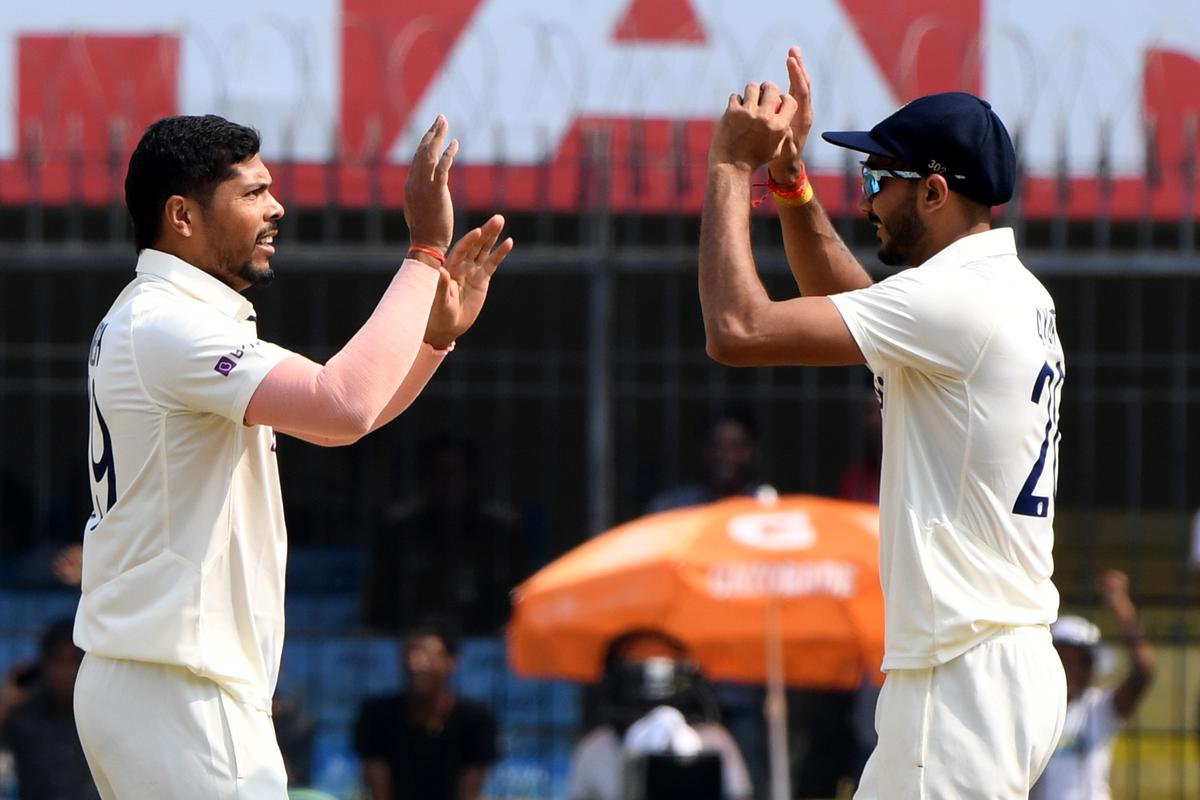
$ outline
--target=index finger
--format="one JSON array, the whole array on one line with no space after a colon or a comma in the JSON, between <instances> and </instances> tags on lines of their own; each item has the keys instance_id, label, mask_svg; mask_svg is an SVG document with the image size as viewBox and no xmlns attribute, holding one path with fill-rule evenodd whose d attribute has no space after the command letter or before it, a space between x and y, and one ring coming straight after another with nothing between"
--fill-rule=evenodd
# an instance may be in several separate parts
<instances>
[{"instance_id":1,"label":"index finger","mask_svg":"<svg viewBox=\"0 0 1200 800\"><path fill-rule=\"evenodd\" d=\"M742 96L744 105L748 107L752 107L757 105L759 101L760 87L759 83L748 83L745 88Z\"/></svg>"},{"instance_id":2,"label":"index finger","mask_svg":"<svg viewBox=\"0 0 1200 800\"><path fill-rule=\"evenodd\" d=\"M761 94L759 100L760 107L776 112L780 109L780 92L779 87L769 80L761 84Z\"/></svg>"},{"instance_id":3,"label":"index finger","mask_svg":"<svg viewBox=\"0 0 1200 800\"><path fill-rule=\"evenodd\" d=\"M488 252L493 248L501 233L505 222L504 217L499 214L493 214L481 227L482 236L476 248L474 255L476 260L484 254Z\"/></svg>"},{"instance_id":4,"label":"index finger","mask_svg":"<svg viewBox=\"0 0 1200 800\"><path fill-rule=\"evenodd\" d=\"M512 251L514 247L514 240L509 236L495 248L484 262L483 266L486 273L489 277L495 272L498 267Z\"/></svg>"}]
</instances>

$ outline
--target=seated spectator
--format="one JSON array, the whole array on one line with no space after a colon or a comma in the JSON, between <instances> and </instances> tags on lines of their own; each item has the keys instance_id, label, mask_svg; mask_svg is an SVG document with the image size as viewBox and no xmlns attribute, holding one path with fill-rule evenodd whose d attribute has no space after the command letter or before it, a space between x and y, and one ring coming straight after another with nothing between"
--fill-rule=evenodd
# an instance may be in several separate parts
<instances>
[{"instance_id":1,"label":"seated spectator","mask_svg":"<svg viewBox=\"0 0 1200 800\"><path fill-rule=\"evenodd\" d=\"M406 797L427 800L477 800L480 796L488 767L497 760L497 727L493 715L485 706L457 696L450 688L456 664L457 639L446 631L431 626L414 630L403 641L403 668L406 689L399 694L368 699L360 711L355 728L355 749L362 760L368 800L399 800Z\"/></svg>"},{"instance_id":2,"label":"seated spectator","mask_svg":"<svg viewBox=\"0 0 1200 800\"><path fill-rule=\"evenodd\" d=\"M697 481L672 488L652 498L647 508L648 513L707 503L729 497L743 495L754 496L762 485L755 480L757 456L756 427L751 415L730 409L714 419L703 434L703 472Z\"/></svg>"},{"instance_id":3,"label":"seated spectator","mask_svg":"<svg viewBox=\"0 0 1200 800\"><path fill-rule=\"evenodd\" d=\"M1121 727L1134 713L1152 680L1155 668L1154 649L1143 637L1128 590L1128 578L1124 573L1112 570L1101 575L1096 584L1104 605L1115 615L1130 658L1131 670L1115 688L1100 688L1091 685L1100 633L1094 624L1078 616L1063 616L1051 626L1051 632L1065 670L1068 700L1064 730L1054 754L1030 795L1033 800L1106 800L1110 797L1109 778L1114 741Z\"/></svg>"},{"instance_id":4,"label":"seated spectator","mask_svg":"<svg viewBox=\"0 0 1200 800\"><path fill-rule=\"evenodd\" d=\"M672 638L656 631L637 631L614 640L606 655L603 675L597 690L595 714L599 722L576 746L569 761L568 800L622 800L627 754L623 744L630 727L662 705L678 709L698 737L701 752L712 752L720 755L723 796L729 800L743 800L752 796L752 790L745 763L731 735L719 722L711 688L689 658L685 646Z\"/></svg>"},{"instance_id":5,"label":"seated spectator","mask_svg":"<svg viewBox=\"0 0 1200 800\"><path fill-rule=\"evenodd\" d=\"M73 700L75 681L84 653L73 644L73 621L63 620L51 624L42 637L39 661L35 664L16 665L7 676L0 699L0 749L10 750L14 755L20 800L87 800L100 797L91 776L75 727Z\"/></svg>"},{"instance_id":6,"label":"seated spectator","mask_svg":"<svg viewBox=\"0 0 1200 800\"><path fill-rule=\"evenodd\" d=\"M374 528L369 544L370 560L366 579L364 609L367 628L395 635L421 620L433 617L448 620L465 635L491 635L500 632L511 612L509 593L530 571L526 535L515 511L485 501L479 482L478 451L471 443L447 434L425 440L418 448L418 494L389 509Z\"/></svg>"}]
</instances>

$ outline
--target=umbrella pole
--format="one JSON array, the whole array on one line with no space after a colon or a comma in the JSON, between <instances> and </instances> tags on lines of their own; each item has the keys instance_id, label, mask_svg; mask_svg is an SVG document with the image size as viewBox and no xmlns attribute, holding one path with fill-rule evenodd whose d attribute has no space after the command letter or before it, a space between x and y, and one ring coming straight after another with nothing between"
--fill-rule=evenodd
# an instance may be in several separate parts
<instances>
[{"instance_id":1,"label":"umbrella pole","mask_svg":"<svg viewBox=\"0 0 1200 800\"><path fill-rule=\"evenodd\" d=\"M784 684L780 612L777 599L773 598L767 604L767 635L766 640L767 680L767 695L765 711L767 720L770 782L770 800L791 800L787 723L787 706Z\"/></svg>"}]
</instances>

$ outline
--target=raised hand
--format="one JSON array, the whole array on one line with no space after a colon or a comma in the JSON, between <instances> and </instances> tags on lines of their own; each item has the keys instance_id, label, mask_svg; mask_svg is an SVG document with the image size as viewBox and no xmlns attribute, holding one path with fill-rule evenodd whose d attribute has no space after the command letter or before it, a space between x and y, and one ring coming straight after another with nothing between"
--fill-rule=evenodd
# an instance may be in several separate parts
<instances>
[{"instance_id":1,"label":"raised hand","mask_svg":"<svg viewBox=\"0 0 1200 800\"><path fill-rule=\"evenodd\" d=\"M448 185L449 171L458 147L458 141L453 138L443 152L442 145L448 130L448 121L440 114L431 127L422 138L414 154L405 187L404 215L410 232L410 242L415 245L429 246L444 251L449 247L453 234L453 207Z\"/></svg>"},{"instance_id":2,"label":"raised hand","mask_svg":"<svg viewBox=\"0 0 1200 800\"><path fill-rule=\"evenodd\" d=\"M798 179L800 173L802 154L812 127L814 118L811 91L811 83L803 63L799 47L794 46L788 51L787 66L789 77L789 96L796 101L797 109L791 120L789 135L782 148L779 155L770 162L769 167L771 176L780 183L788 183Z\"/></svg>"},{"instance_id":3,"label":"raised hand","mask_svg":"<svg viewBox=\"0 0 1200 800\"><path fill-rule=\"evenodd\" d=\"M76 543L64 547L57 552L51 563L52 570L59 581L67 586L77 586L81 585L83 564L82 553L82 545Z\"/></svg>"},{"instance_id":4,"label":"raised hand","mask_svg":"<svg viewBox=\"0 0 1200 800\"><path fill-rule=\"evenodd\" d=\"M710 167L722 164L734 164L752 170L779 156L790 133L790 125L797 108L796 100L789 95L783 95L775 84L768 82L761 84L747 84L743 95L731 95L726 110L718 123L710 145L709 158Z\"/></svg>"},{"instance_id":5,"label":"raised hand","mask_svg":"<svg viewBox=\"0 0 1200 800\"><path fill-rule=\"evenodd\" d=\"M510 237L497 244L505 219L497 214L488 219L483 225L470 231L461 238L448 253L445 266L441 270L437 291L426 328L425 341L437 349L445 349L472 326L478 317L486 300L491 278L498 267L512 250L515 242Z\"/></svg>"},{"instance_id":6,"label":"raised hand","mask_svg":"<svg viewBox=\"0 0 1200 800\"><path fill-rule=\"evenodd\" d=\"M1110 569L1101 573L1097 578L1095 583L1097 592L1104 605L1111 610L1121 619L1132 616L1135 612L1129 593L1129 577L1120 570Z\"/></svg>"}]
</instances>

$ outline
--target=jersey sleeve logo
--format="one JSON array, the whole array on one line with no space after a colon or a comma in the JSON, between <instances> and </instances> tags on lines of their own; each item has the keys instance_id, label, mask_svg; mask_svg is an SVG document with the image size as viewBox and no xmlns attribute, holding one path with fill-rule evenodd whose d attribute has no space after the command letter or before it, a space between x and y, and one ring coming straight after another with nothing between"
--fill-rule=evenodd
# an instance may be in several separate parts
<instances>
[{"instance_id":1,"label":"jersey sleeve logo","mask_svg":"<svg viewBox=\"0 0 1200 800\"><path fill-rule=\"evenodd\" d=\"M221 356L214 367L214 371L224 376L228 376L248 351L256 349L261 343L260 339L243 345L234 349L225 355Z\"/></svg>"}]
</instances>

